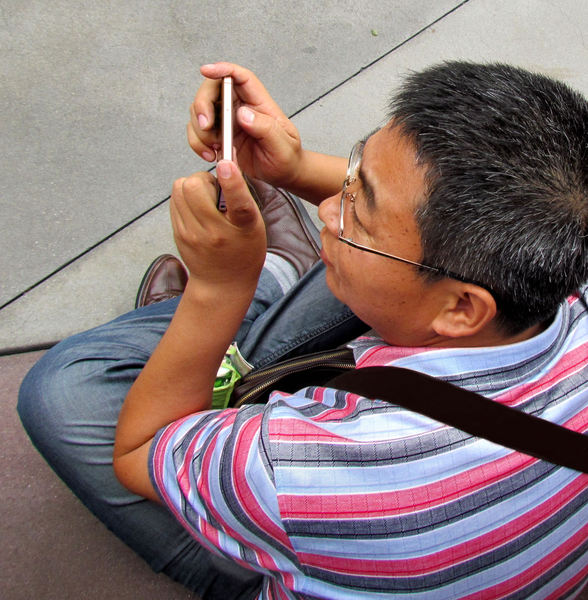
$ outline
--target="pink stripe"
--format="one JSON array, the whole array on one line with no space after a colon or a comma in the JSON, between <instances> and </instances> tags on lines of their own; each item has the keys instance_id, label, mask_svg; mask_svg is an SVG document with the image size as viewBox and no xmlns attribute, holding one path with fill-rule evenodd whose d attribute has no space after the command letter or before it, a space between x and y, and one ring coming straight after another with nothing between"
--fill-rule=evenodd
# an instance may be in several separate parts
<instances>
[{"instance_id":1,"label":"pink stripe","mask_svg":"<svg viewBox=\"0 0 588 600\"><path fill-rule=\"evenodd\" d=\"M546 556L538 561L531 567L522 572L515 577L499 584L462 598L462 600L498 600L513 593L531 583L550 569L584 543L588 534L588 525L585 525L583 528L571 537L563 544L559 546Z\"/></svg>"},{"instance_id":2,"label":"pink stripe","mask_svg":"<svg viewBox=\"0 0 588 600\"><path fill-rule=\"evenodd\" d=\"M278 499L283 518L299 519L308 518L338 519L343 518L374 518L406 514L430 508L447 503L509 477L537 462L536 459L520 453L513 452L494 461L466 471L458 475L410 489L368 493L332 495L301 495L279 494Z\"/></svg>"},{"instance_id":3,"label":"pink stripe","mask_svg":"<svg viewBox=\"0 0 588 600\"><path fill-rule=\"evenodd\" d=\"M366 350L357 362L357 368L362 368L372 366L380 366L388 364L393 361L412 356L436 350L436 348L420 347L413 347L391 346L382 344Z\"/></svg>"},{"instance_id":4,"label":"pink stripe","mask_svg":"<svg viewBox=\"0 0 588 600\"><path fill-rule=\"evenodd\" d=\"M359 575L392 577L425 575L468 560L502 546L540 524L561 509L588 486L588 477L579 476L555 497L550 499L516 519L508 522L499 528L467 541L426 556L399 560L371 560L334 557L300 552L299 556L304 564L352 575Z\"/></svg>"},{"instance_id":5,"label":"pink stripe","mask_svg":"<svg viewBox=\"0 0 588 600\"><path fill-rule=\"evenodd\" d=\"M520 386L506 392L495 399L501 402L512 406L520 404L529 399L550 388L554 387L559 383L572 375L586 366L588 351L588 342L569 352L561 358L555 366L545 376L538 380L525 385Z\"/></svg>"},{"instance_id":6,"label":"pink stripe","mask_svg":"<svg viewBox=\"0 0 588 600\"><path fill-rule=\"evenodd\" d=\"M545 600L558 600L567 592L582 581L584 577L588 577L588 565L586 565L580 572L575 575L554 592L548 596Z\"/></svg>"},{"instance_id":7,"label":"pink stripe","mask_svg":"<svg viewBox=\"0 0 588 600\"><path fill-rule=\"evenodd\" d=\"M253 441L260 429L262 415L258 415L241 428L235 441L233 467L232 471L235 493L239 500L242 509L260 528L289 549L293 550L291 543L284 530L280 528L268 517L259 504L255 495L247 483L247 458Z\"/></svg>"},{"instance_id":8,"label":"pink stripe","mask_svg":"<svg viewBox=\"0 0 588 600\"><path fill-rule=\"evenodd\" d=\"M188 416L169 425L164 431L159 438L155 449L153 453L153 470L159 491L165 503L176 518L181 523L187 526L183 514L174 506L173 501L165 486L165 452L170 441L176 433Z\"/></svg>"},{"instance_id":9,"label":"pink stripe","mask_svg":"<svg viewBox=\"0 0 588 600\"><path fill-rule=\"evenodd\" d=\"M269 423L269 433L272 441L298 442L307 440L313 443L327 442L340 443L353 441L348 438L332 433L317 425L311 422L305 421L299 418L294 417L283 419L271 419Z\"/></svg>"}]
</instances>

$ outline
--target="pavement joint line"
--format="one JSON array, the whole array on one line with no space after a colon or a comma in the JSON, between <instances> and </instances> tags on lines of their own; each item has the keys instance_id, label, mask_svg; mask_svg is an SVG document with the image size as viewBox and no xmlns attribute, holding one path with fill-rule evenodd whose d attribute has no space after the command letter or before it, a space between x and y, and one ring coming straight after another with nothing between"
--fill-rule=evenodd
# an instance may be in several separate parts
<instances>
[{"instance_id":1,"label":"pavement joint line","mask_svg":"<svg viewBox=\"0 0 588 600\"><path fill-rule=\"evenodd\" d=\"M306 104L289 115L287 119L292 119L336 90L385 58L438 23L470 2L472 0L464 0L393 47L336 84ZM0 310L12 304L68 267L129 227L169 200L170 195L147 209L83 251L70 259L47 275L24 290L0 306ZM27 346L18 347L0 348L0 357L50 348L58 342L53 341L44 343ZM210 167L207 172L212 172L215 167Z\"/></svg>"},{"instance_id":2,"label":"pavement joint line","mask_svg":"<svg viewBox=\"0 0 588 600\"><path fill-rule=\"evenodd\" d=\"M0 348L0 358L17 355L37 352L39 351L48 350L54 346L59 343L60 340L48 342L28 345L11 347L4 348Z\"/></svg>"},{"instance_id":3,"label":"pavement joint line","mask_svg":"<svg viewBox=\"0 0 588 600\"><path fill-rule=\"evenodd\" d=\"M142 218L161 206L171 198L171 196L167 196L132 219L115 230L80 253L70 259L47 275L24 290L0 306L0 310L10 305L21 298L34 289L50 279L52 277L68 267L81 258L88 254L107 241L111 239Z\"/></svg>"},{"instance_id":4,"label":"pavement joint line","mask_svg":"<svg viewBox=\"0 0 588 600\"><path fill-rule=\"evenodd\" d=\"M357 71L344 79L293 113L288 118L290 119L312 106L331 93L360 74L388 56L393 52L400 48L426 31L454 12L458 10L472 0L464 0L450 10L422 28L410 36L367 64L363 66Z\"/></svg>"}]
</instances>

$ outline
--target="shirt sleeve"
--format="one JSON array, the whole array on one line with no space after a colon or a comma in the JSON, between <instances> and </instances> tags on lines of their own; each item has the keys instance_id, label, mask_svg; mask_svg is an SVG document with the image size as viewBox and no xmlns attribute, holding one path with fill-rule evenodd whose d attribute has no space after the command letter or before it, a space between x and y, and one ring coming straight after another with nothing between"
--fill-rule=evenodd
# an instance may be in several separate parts
<instances>
[{"instance_id":1,"label":"shirt sleeve","mask_svg":"<svg viewBox=\"0 0 588 600\"><path fill-rule=\"evenodd\" d=\"M284 578L294 568L295 556L281 521L277 501L273 470L271 464L263 405L253 405L238 409L207 411L188 416L171 424L158 432L151 446L149 467L152 481L161 498L182 525L201 543L210 550L235 560L240 564L267 574L280 572Z\"/></svg>"}]
</instances>

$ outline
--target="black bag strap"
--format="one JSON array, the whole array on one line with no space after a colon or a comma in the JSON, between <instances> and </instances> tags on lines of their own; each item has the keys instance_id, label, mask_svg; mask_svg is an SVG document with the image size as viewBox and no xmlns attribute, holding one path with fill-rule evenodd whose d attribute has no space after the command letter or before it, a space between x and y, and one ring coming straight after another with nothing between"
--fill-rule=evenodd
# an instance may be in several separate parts
<instances>
[{"instance_id":1,"label":"black bag strap","mask_svg":"<svg viewBox=\"0 0 588 600\"><path fill-rule=\"evenodd\" d=\"M549 462L588 473L588 436L491 400L475 393L422 373L398 367L366 367L347 371L329 381L327 386L361 395L368 398L385 400L416 412L471 434Z\"/></svg>"}]
</instances>

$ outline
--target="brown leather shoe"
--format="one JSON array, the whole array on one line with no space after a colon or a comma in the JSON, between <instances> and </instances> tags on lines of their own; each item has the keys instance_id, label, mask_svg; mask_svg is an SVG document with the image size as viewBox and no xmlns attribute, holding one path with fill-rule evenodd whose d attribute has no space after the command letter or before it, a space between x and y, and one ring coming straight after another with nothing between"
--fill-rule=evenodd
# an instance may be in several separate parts
<instances>
[{"instance_id":1,"label":"brown leather shoe","mask_svg":"<svg viewBox=\"0 0 588 600\"><path fill-rule=\"evenodd\" d=\"M320 236L318 230L307 213L302 201L284 190L276 188L269 184L257 179L248 178L249 188L259 207L266 226L267 244L267 250L281 256L290 262L301 277L316 262L320 259Z\"/></svg>"},{"instance_id":2,"label":"brown leather shoe","mask_svg":"<svg viewBox=\"0 0 588 600\"><path fill-rule=\"evenodd\" d=\"M177 258L170 254L165 254L156 258L147 270L140 284L135 304L135 308L137 308L173 298L182 294L186 285L188 278L188 274L184 266Z\"/></svg>"}]
</instances>

